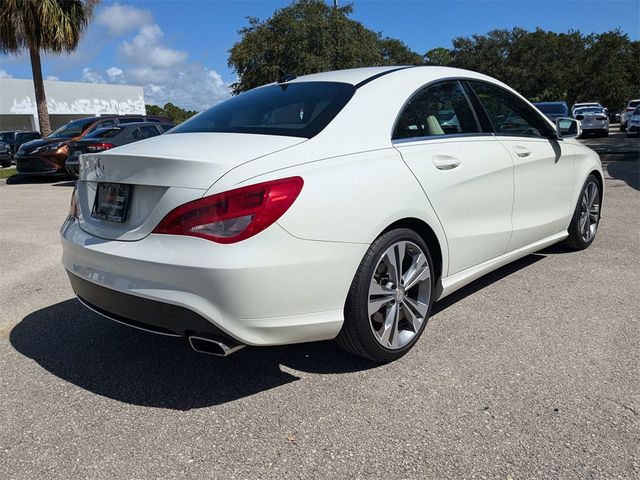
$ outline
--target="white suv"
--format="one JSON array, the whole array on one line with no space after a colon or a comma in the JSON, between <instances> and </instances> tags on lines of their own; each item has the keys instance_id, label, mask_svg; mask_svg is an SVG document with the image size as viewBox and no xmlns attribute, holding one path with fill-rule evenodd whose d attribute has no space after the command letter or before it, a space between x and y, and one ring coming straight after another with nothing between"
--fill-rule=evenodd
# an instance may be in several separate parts
<instances>
[{"instance_id":1,"label":"white suv","mask_svg":"<svg viewBox=\"0 0 640 480\"><path fill-rule=\"evenodd\" d=\"M625 132L627 130L629 117L631 116L637 106L640 105L640 99L636 99L634 100L630 100L627 105L625 109L621 114L620 126L619 128L621 132Z\"/></svg>"}]
</instances>

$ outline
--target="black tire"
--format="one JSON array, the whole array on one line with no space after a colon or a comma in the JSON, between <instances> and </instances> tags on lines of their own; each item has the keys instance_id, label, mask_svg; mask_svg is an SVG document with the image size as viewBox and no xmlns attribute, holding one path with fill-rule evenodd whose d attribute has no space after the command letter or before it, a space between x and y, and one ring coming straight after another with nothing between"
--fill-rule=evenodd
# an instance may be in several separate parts
<instances>
[{"instance_id":1,"label":"black tire","mask_svg":"<svg viewBox=\"0 0 640 480\"><path fill-rule=\"evenodd\" d=\"M587 178L580 193L568 231L570 235L564 240L563 245L572 250L582 250L588 248L596 237L601 214L602 198L602 186L594 174L590 174ZM598 209L596 229L592 236L589 240L585 240L580 230L580 225L581 215L583 212L582 205L582 201L585 191L590 183L595 183L598 188L597 195Z\"/></svg>"},{"instance_id":2,"label":"black tire","mask_svg":"<svg viewBox=\"0 0 640 480\"><path fill-rule=\"evenodd\" d=\"M608 137L609 135L609 134L608 130L604 130L602 135L604 136L602 137Z\"/></svg>"},{"instance_id":3,"label":"black tire","mask_svg":"<svg viewBox=\"0 0 640 480\"><path fill-rule=\"evenodd\" d=\"M12 163L11 163L10 159L9 161L2 161L0 164L1 167L6 168L10 167Z\"/></svg>"},{"instance_id":4,"label":"black tire","mask_svg":"<svg viewBox=\"0 0 640 480\"><path fill-rule=\"evenodd\" d=\"M628 129L627 128L626 124L621 123L619 127L620 132L624 132Z\"/></svg>"},{"instance_id":5,"label":"black tire","mask_svg":"<svg viewBox=\"0 0 640 480\"><path fill-rule=\"evenodd\" d=\"M377 362L384 363L396 360L408 352L420 337L427 323L433 302L435 279L433 264L429 250L425 242L415 231L405 228L401 228L385 232L371 244L360 265L353 280L344 309L344 324L336 339L338 346L350 353ZM430 273L430 281L425 280L420 284L425 286L420 288L428 288L429 298L423 305L427 305L426 313L419 329L408 343L400 348L392 349L386 348L377 340L370 323L369 312L369 289L377 267L387 249L401 241L407 241L412 243L420 249L425 255ZM411 290L407 290L408 297Z\"/></svg>"}]
</instances>

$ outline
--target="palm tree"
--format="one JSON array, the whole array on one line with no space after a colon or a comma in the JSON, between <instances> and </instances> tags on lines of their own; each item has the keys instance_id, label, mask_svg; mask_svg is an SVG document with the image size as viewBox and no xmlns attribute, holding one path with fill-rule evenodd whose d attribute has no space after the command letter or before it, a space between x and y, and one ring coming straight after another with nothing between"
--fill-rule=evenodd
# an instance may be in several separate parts
<instances>
[{"instance_id":1,"label":"palm tree","mask_svg":"<svg viewBox=\"0 0 640 480\"><path fill-rule=\"evenodd\" d=\"M41 51L54 53L71 52L77 47L82 33L86 28L90 20L95 6L100 0L0 0L0 53L19 53L25 50L29 50L32 69L39 124L42 135L48 135L51 131L44 87L40 57Z\"/></svg>"}]
</instances>

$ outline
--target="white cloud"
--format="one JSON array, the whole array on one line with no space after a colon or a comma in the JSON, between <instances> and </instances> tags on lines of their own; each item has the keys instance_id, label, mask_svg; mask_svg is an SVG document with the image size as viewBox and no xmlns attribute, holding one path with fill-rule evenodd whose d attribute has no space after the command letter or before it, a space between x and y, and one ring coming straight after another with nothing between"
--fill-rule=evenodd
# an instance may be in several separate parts
<instances>
[{"instance_id":1,"label":"white cloud","mask_svg":"<svg viewBox=\"0 0 640 480\"><path fill-rule=\"evenodd\" d=\"M46 78L46 80L51 81L59 81L59 77L58 77L54 75L47 75Z\"/></svg>"},{"instance_id":2,"label":"white cloud","mask_svg":"<svg viewBox=\"0 0 640 480\"><path fill-rule=\"evenodd\" d=\"M112 36L121 35L132 30L138 29L153 22L153 17L150 11L136 8L131 6L116 3L100 10L96 18L96 22L100 25L104 26Z\"/></svg>"},{"instance_id":3,"label":"white cloud","mask_svg":"<svg viewBox=\"0 0 640 480\"><path fill-rule=\"evenodd\" d=\"M124 71L122 69L115 67L111 67L106 70L106 73L109 83L121 83L119 84L125 83Z\"/></svg>"},{"instance_id":4,"label":"white cloud","mask_svg":"<svg viewBox=\"0 0 640 480\"><path fill-rule=\"evenodd\" d=\"M230 93L229 86L216 71L210 69L198 62L190 60L188 52L171 48L164 41L164 33L148 11L125 5L116 4L99 11L98 21L112 33L128 31L136 29L136 34L131 38L122 42L119 48L120 63L103 71L99 71L88 67L83 70L82 80L87 82L98 83L130 84L143 86L147 103L163 105L170 102L187 109L203 110L229 97ZM116 22L114 18L126 23L126 27Z\"/></svg>"},{"instance_id":5,"label":"white cloud","mask_svg":"<svg viewBox=\"0 0 640 480\"><path fill-rule=\"evenodd\" d=\"M163 32L157 24L143 26L132 42L123 42L120 48L120 52L124 60L129 63L135 65L143 65L152 67L169 68L181 63L185 61L188 56L187 52L171 49L162 44Z\"/></svg>"},{"instance_id":6,"label":"white cloud","mask_svg":"<svg viewBox=\"0 0 640 480\"><path fill-rule=\"evenodd\" d=\"M88 67L84 67L82 75L82 81L89 83L105 83L104 79L100 73L94 69Z\"/></svg>"},{"instance_id":7,"label":"white cloud","mask_svg":"<svg viewBox=\"0 0 640 480\"><path fill-rule=\"evenodd\" d=\"M6 71L7 70L1 69L0 70L0 78L13 78L13 76Z\"/></svg>"}]
</instances>

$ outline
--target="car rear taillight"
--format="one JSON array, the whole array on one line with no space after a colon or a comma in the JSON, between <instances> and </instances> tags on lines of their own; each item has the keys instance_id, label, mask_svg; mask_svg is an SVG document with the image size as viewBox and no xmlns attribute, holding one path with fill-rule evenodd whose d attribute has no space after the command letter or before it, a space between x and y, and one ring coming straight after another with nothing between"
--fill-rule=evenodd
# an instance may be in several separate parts
<instances>
[{"instance_id":1,"label":"car rear taillight","mask_svg":"<svg viewBox=\"0 0 640 480\"><path fill-rule=\"evenodd\" d=\"M107 150L115 147L115 145L110 143L107 143L99 142L97 143L92 143L85 146L85 149L89 152L97 152Z\"/></svg>"},{"instance_id":2,"label":"car rear taillight","mask_svg":"<svg viewBox=\"0 0 640 480\"><path fill-rule=\"evenodd\" d=\"M270 226L288 210L298 196L304 184L302 177L292 177L243 187L196 200L178 207L167 214L152 233L161 234L184 235L199 237L223 244L235 243L255 235Z\"/></svg>"}]
</instances>

